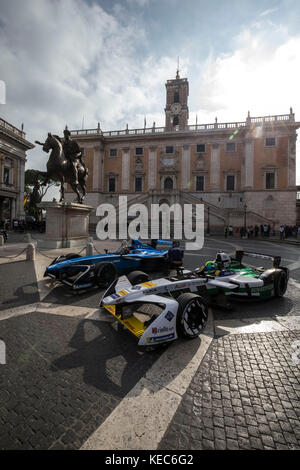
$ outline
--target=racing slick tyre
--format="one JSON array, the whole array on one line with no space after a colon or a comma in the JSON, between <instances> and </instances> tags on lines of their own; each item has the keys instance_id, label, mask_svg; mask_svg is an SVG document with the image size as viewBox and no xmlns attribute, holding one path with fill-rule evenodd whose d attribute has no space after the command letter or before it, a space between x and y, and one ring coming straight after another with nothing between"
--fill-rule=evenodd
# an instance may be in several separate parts
<instances>
[{"instance_id":1,"label":"racing slick tyre","mask_svg":"<svg viewBox=\"0 0 300 470\"><path fill-rule=\"evenodd\" d=\"M205 327L208 317L208 310L207 306L203 301L201 297L195 294L191 293L182 293L177 299L179 306L177 316L177 330L178 336L183 338L190 339L197 337Z\"/></svg>"},{"instance_id":2,"label":"racing slick tyre","mask_svg":"<svg viewBox=\"0 0 300 470\"><path fill-rule=\"evenodd\" d=\"M117 269L113 263L106 262L102 262L97 265L95 269L95 283L99 286L107 286L111 284L116 278L118 275Z\"/></svg>"},{"instance_id":3,"label":"racing slick tyre","mask_svg":"<svg viewBox=\"0 0 300 470\"><path fill-rule=\"evenodd\" d=\"M139 284L149 281L149 275L141 271L133 271L127 275L127 277L129 281L133 286Z\"/></svg>"},{"instance_id":4,"label":"racing slick tyre","mask_svg":"<svg viewBox=\"0 0 300 470\"><path fill-rule=\"evenodd\" d=\"M77 254L73 253L69 253L71 254L68 254L65 256L66 260L74 259L77 258L81 258L81 256Z\"/></svg>"},{"instance_id":5,"label":"racing slick tyre","mask_svg":"<svg viewBox=\"0 0 300 470\"><path fill-rule=\"evenodd\" d=\"M283 270L279 270L281 271L276 272L274 278L274 293L275 297L283 297L286 291L288 282L288 278L287 273Z\"/></svg>"}]
</instances>

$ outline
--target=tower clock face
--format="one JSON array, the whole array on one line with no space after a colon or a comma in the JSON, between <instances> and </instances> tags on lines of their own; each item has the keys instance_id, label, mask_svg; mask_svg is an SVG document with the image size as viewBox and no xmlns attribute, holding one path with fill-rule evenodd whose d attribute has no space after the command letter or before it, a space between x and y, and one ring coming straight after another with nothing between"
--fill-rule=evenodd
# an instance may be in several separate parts
<instances>
[{"instance_id":1,"label":"tower clock face","mask_svg":"<svg viewBox=\"0 0 300 470\"><path fill-rule=\"evenodd\" d=\"M177 114L181 111L181 104L179 103L173 103L170 108L172 112L172 113Z\"/></svg>"}]
</instances>

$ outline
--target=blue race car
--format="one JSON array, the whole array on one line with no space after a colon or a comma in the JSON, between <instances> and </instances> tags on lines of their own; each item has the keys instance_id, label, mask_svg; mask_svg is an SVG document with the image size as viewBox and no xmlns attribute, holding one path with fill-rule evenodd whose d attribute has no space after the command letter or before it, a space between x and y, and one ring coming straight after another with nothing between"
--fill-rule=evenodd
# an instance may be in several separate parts
<instances>
[{"instance_id":1,"label":"blue race car","mask_svg":"<svg viewBox=\"0 0 300 470\"><path fill-rule=\"evenodd\" d=\"M137 239L133 239L130 246L126 241L122 242L121 246L117 251L110 253L100 254L82 257L76 254L71 254L57 257L53 261L46 269L44 276L48 276L63 283L75 290L88 288L96 285L104 287L110 284L119 275L140 269L144 271L163 271L167 269L169 264L168 253L168 249L161 250L156 248L158 244L172 245L172 241L156 240L151 242L151 245L146 244ZM139 282L146 282L149 278L141 271Z\"/></svg>"}]
</instances>

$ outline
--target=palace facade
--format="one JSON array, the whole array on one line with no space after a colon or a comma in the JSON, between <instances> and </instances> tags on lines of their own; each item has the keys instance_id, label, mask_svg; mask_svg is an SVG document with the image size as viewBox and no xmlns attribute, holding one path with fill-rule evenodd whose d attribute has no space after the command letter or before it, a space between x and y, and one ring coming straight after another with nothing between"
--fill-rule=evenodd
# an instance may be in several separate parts
<instances>
[{"instance_id":1,"label":"palace facade","mask_svg":"<svg viewBox=\"0 0 300 470\"><path fill-rule=\"evenodd\" d=\"M118 207L118 195L128 196L128 204L141 203L148 205L152 203L204 204L206 225L212 230L223 230L224 225L230 224L236 227L267 223L274 227L284 224L292 225L296 224L296 186L295 175L296 153L296 131L300 126L300 122L296 122L291 108L289 114L272 116L253 117L248 113L244 122L219 123L216 118L215 123L188 125L189 111L188 107L189 85L187 78L180 78L178 71L176 78L166 81L165 126L136 129L128 129L103 132L99 123L97 129L71 130L71 136L77 140L84 153L84 160L89 170L86 202L95 208L102 203L111 203ZM95 225L98 221L94 213L91 218L91 223ZM68 188L68 200L73 200L73 195Z\"/></svg>"},{"instance_id":2,"label":"palace facade","mask_svg":"<svg viewBox=\"0 0 300 470\"><path fill-rule=\"evenodd\" d=\"M11 221L14 219L24 219L24 179L26 156L26 151L35 147L34 145L27 141L25 132L17 128L11 124L0 118L0 221L7 219Z\"/></svg>"}]
</instances>

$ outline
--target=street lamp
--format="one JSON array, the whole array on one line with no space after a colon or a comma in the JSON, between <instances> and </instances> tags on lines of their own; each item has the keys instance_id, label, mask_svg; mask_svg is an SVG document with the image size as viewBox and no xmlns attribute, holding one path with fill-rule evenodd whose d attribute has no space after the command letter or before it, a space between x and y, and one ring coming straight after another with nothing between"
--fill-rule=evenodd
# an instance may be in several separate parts
<instances>
[{"instance_id":1,"label":"street lamp","mask_svg":"<svg viewBox=\"0 0 300 470\"><path fill-rule=\"evenodd\" d=\"M210 213L210 209L211 208L207 207L207 235L211 234L210 233L210 222L209 217Z\"/></svg>"},{"instance_id":2,"label":"street lamp","mask_svg":"<svg viewBox=\"0 0 300 470\"><path fill-rule=\"evenodd\" d=\"M246 230L247 220L247 206L248 205L244 204L244 227Z\"/></svg>"}]
</instances>

